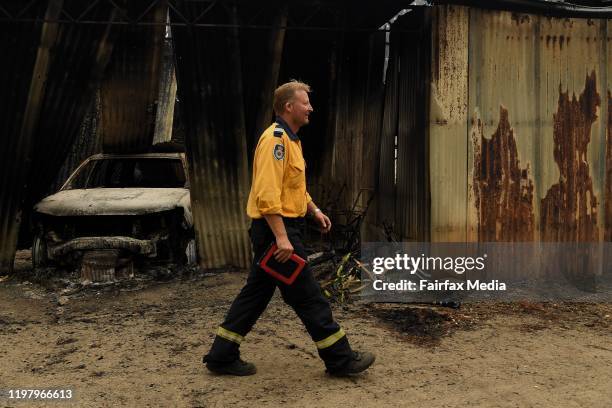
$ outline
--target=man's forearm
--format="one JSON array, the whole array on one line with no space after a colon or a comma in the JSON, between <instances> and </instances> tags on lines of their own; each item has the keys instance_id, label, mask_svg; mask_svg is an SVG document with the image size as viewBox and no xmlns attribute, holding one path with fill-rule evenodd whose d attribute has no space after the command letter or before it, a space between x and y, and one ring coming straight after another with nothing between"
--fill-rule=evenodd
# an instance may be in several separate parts
<instances>
[{"instance_id":1,"label":"man's forearm","mask_svg":"<svg viewBox=\"0 0 612 408\"><path fill-rule=\"evenodd\" d=\"M265 218L276 239L287 237L287 233L281 216L277 214L267 214L269 215L264 215L264 219Z\"/></svg>"},{"instance_id":2,"label":"man's forearm","mask_svg":"<svg viewBox=\"0 0 612 408\"><path fill-rule=\"evenodd\" d=\"M312 216L315 215L316 210L320 210L319 209L314 202L315 201L309 201L307 205L307 214Z\"/></svg>"}]
</instances>

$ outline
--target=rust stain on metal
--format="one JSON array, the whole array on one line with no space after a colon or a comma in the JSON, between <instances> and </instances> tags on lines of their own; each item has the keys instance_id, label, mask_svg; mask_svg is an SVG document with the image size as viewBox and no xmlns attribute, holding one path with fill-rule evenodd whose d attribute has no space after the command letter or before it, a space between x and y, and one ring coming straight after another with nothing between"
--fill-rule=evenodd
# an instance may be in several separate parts
<instances>
[{"instance_id":1,"label":"rust stain on metal","mask_svg":"<svg viewBox=\"0 0 612 408\"><path fill-rule=\"evenodd\" d=\"M518 156L518 151L513 129L510 125L508 111L500 105L500 119L497 129L490 139L484 137L484 126L479 118L473 125L472 136L475 152L473 184L479 221L478 230L479 241L486 242L500 241L509 242L532 241L534 237L535 218L533 208L533 196L534 186L530 174L529 164L522 169Z\"/></svg>"},{"instance_id":2,"label":"rust stain on metal","mask_svg":"<svg viewBox=\"0 0 612 408\"><path fill-rule=\"evenodd\" d=\"M605 215L605 241L612 241L612 92L608 89L608 112L607 135L606 159L605 198L606 196Z\"/></svg>"},{"instance_id":3,"label":"rust stain on metal","mask_svg":"<svg viewBox=\"0 0 612 408\"><path fill-rule=\"evenodd\" d=\"M559 181L550 188L541 202L541 225L543 241L570 241L591 242L598 241L599 235L597 220L597 198L594 193L592 179L589 173L589 164L587 160L587 150L591 135L591 127L597 119L597 109L601 102L596 86L596 75L594 71L586 77L584 90L577 100L575 93L570 100L569 91L563 92L560 87L557 113L553 114L554 130L554 158L559 168L560 174Z\"/></svg>"},{"instance_id":4,"label":"rust stain on metal","mask_svg":"<svg viewBox=\"0 0 612 408\"><path fill-rule=\"evenodd\" d=\"M525 23L529 23L531 19L529 15L528 14L512 13L511 18L514 23L518 25Z\"/></svg>"}]
</instances>

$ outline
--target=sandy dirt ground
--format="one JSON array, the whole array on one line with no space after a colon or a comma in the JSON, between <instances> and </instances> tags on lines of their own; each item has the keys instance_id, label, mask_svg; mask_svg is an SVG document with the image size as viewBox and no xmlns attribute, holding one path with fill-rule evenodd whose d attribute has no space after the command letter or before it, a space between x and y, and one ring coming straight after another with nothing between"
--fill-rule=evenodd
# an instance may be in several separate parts
<instances>
[{"instance_id":1,"label":"sandy dirt ground","mask_svg":"<svg viewBox=\"0 0 612 408\"><path fill-rule=\"evenodd\" d=\"M27 255L21 254L19 273L0 282L0 388L72 388L75 396L71 402L18 402L0 399L0 406L159 407L266 407L271 406L328 407L612 407L612 304L492 304L464 305L459 310L413 305L334 305L335 315L348 334L354 348L372 350L378 359L369 371L355 378L329 378L325 373L314 346L292 310L284 305L278 293L241 348L244 358L257 364L258 373L253 377L231 378L208 374L200 360L212 342L213 333L246 277L242 272L203 273L195 270L171 278L162 273L128 284L81 289L67 283L50 285L40 276L34 276L27 266Z\"/></svg>"}]
</instances>

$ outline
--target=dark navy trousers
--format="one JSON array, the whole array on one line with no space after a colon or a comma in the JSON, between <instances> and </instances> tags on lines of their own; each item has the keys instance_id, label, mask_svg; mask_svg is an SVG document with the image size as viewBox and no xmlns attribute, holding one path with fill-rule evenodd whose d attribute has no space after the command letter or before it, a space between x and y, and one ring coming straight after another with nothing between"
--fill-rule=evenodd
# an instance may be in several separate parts
<instances>
[{"instance_id":1,"label":"dark navy trousers","mask_svg":"<svg viewBox=\"0 0 612 408\"><path fill-rule=\"evenodd\" d=\"M250 234L254 255L252 266L246 283L232 304L223 322L219 328L211 349L204 359L208 364L221 365L237 360L240 356L239 346L267 306L277 286L279 288L285 303L292 307L305 326L316 346L319 354L329 372L340 371L350 362L352 353L348 340L344 332L333 319L329 303L322 293L319 285L308 266L304 268L292 285L287 285L274 278L258 267L257 263L271 243L276 240L266 221L262 219L253 219ZM296 254L305 259L306 254L298 224L302 219L283 218L290 242Z\"/></svg>"}]
</instances>

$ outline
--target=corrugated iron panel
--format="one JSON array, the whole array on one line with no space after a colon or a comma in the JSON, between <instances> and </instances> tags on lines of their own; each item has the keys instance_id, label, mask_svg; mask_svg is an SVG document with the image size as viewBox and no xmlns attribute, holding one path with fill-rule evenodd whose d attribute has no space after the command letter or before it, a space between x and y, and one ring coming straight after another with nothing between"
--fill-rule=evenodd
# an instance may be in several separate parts
<instances>
[{"instance_id":1,"label":"corrugated iron panel","mask_svg":"<svg viewBox=\"0 0 612 408\"><path fill-rule=\"evenodd\" d=\"M395 38L401 34L392 31L390 34L391 44L386 74L385 92L383 116L379 159L378 180L377 205L377 225L389 224L393 226L395 215L395 155L395 140L397 135L398 127L399 81L400 41L395 41Z\"/></svg>"},{"instance_id":2,"label":"corrugated iron panel","mask_svg":"<svg viewBox=\"0 0 612 408\"><path fill-rule=\"evenodd\" d=\"M536 38L538 16L493 12L471 9L470 14L469 77L470 125L469 144L471 148L468 163L469 204L468 215L475 217L468 220L470 239L484 241L533 241L536 237L536 216L534 182L534 175L541 160L535 157L538 135L534 133L539 116L537 107L539 80L536 74L538 42Z\"/></svg>"},{"instance_id":3,"label":"corrugated iron panel","mask_svg":"<svg viewBox=\"0 0 612 408\"><path fill-rule=\"evenodd\" d=\"M398 29L407 28L417 29L417 32L402 32L398 39L400 50L398 116L395 215L396 231L400 239L408 241L424 241L429 239L429 200L430 194L429 189L427 103L429 92L428 85L430 72L430 33L429 20L423 17L423 9L418 9L400 18L393 26Z\"/></svg>"},{"instance_id":4,"label":"corrugated iron panel","mask_svg":"<svg viewBox=\"0 0 612 408\"><path fill-rule=\"evenodd\" d=\"M370 196L377 193L378 183L378 171L379 167L384 97L384 87L383 78L385 43L386 31L380 31L370 35L368 46L369 47L367 89L363 126L363 156L361 162L361 187L365 193L360 204L365 207ZM362 241L377 241L385 239L381 236L380 229L376 224L377 205L380 200L376 196L371 203L363 223L362 234Z\"/></svg>"},{"instance_id":5,"label":"corrugated iron panel","mask_svg":"<svg viewBox=\"0 0 612 408\"><path fill-rule=\"evenodd\" d=\"M25 177L21 170L30 148L29 139L20 138L26 105L38 48L41 37L41 23L23 22L20 23L5 23L0 26L2 34L2 50L3 62L0 66L0 86L4 93L0 101L0 125L2 140L0 147L0 274L12 269L17 237L19 211ZM44 16L46 7L39 7L32 11L36 17ZM20 1L5 2L4 7L15 8L22 5Z\"/></svg>"},{"instance_id":6,"label":"corrugated iron panel","mask_svg":"<svg viewBox=\"0 0 612 408\"><path fill-rule=\"evenodd\" d=\"M106 76L101 86L101 112L100 129L103 140L103 148L105 152L142 152L149 151L153 140L165 30L165 25L153 25L142 27L131 25L123 25L118 27L116 42ZM150 0L127 1L125 12L129 18L136 19L151 2ZM159 24L165 23L167 18L167 1L159 0L149 12L152 16L152 21Z\"/></svg>"},{"instance_id":7,"label":"corrugated iron panel","mask_svg":"<svg viewBox=\"0 0 612 408\"><path fill-rule=\"evenodd\" d=\"M245 210L249 182L239 47L236 29L203 30L190 27L175 27L172 33L173 42L176 58L176 74L182 114L185 119L186 142L191 188L191 198L201 263L205 267L239 266L248 267L251 261L251 254L247 231L249 223ZM192 19L201 14L207 5L184 1L178 3L182 12ZM220 7L209 10L219 22L235 21L235 15ZM180 18L171 12L171 19Z\"/></svg>"},{"instance_id":8,"label":"corrugated iron panel","mask_svg":"<svg viewBox=\"0 0 612 408\"><path fill-rule=\"evenodd\" d=\"M367 65L368 52L366 38L362 37L344 38L342 56L340 61L337 82L335 136L333 147L333 156L331 173L333 182L339 186L343 186L343 193L338 204L339 209L350 208L360 190L361 184L361 174L364 108L367 78Z\"/></svg>"},{"instance_id":9,"label":"corrugated iron panel","mask_svg":"<svg viewBox=\"0 0 612 408\"><path fill-rule=\"evenodd\" d=\"M432 9L432 23L431 84L429 110L429 146L431 202L431 242L463 242L466 238L466 211L468 207L467 174L467 161L468 153L466 139L468 112L468 45L469 13L467 8L458 6L443 6Z\"/></svg>"},{"instance_id":10,"label":"corrugated iron panel","mask_svg":"<svg viewBox=\"0 0 612 408\"><path fill-rule=\"evenodd\" d=\"M606 111L602 111L602 95L606 95L607 72L608 68L606 20L559 19L506 12L494 12L470 9L469 71L469 109L471 116L469 167L470 206L476 207L476 219L469 219L469 227L478 231L477 239L481 241L526 241L537 239L548 241L597 241L603 238L604 212Z\"/></svg>"}]
</instances>

